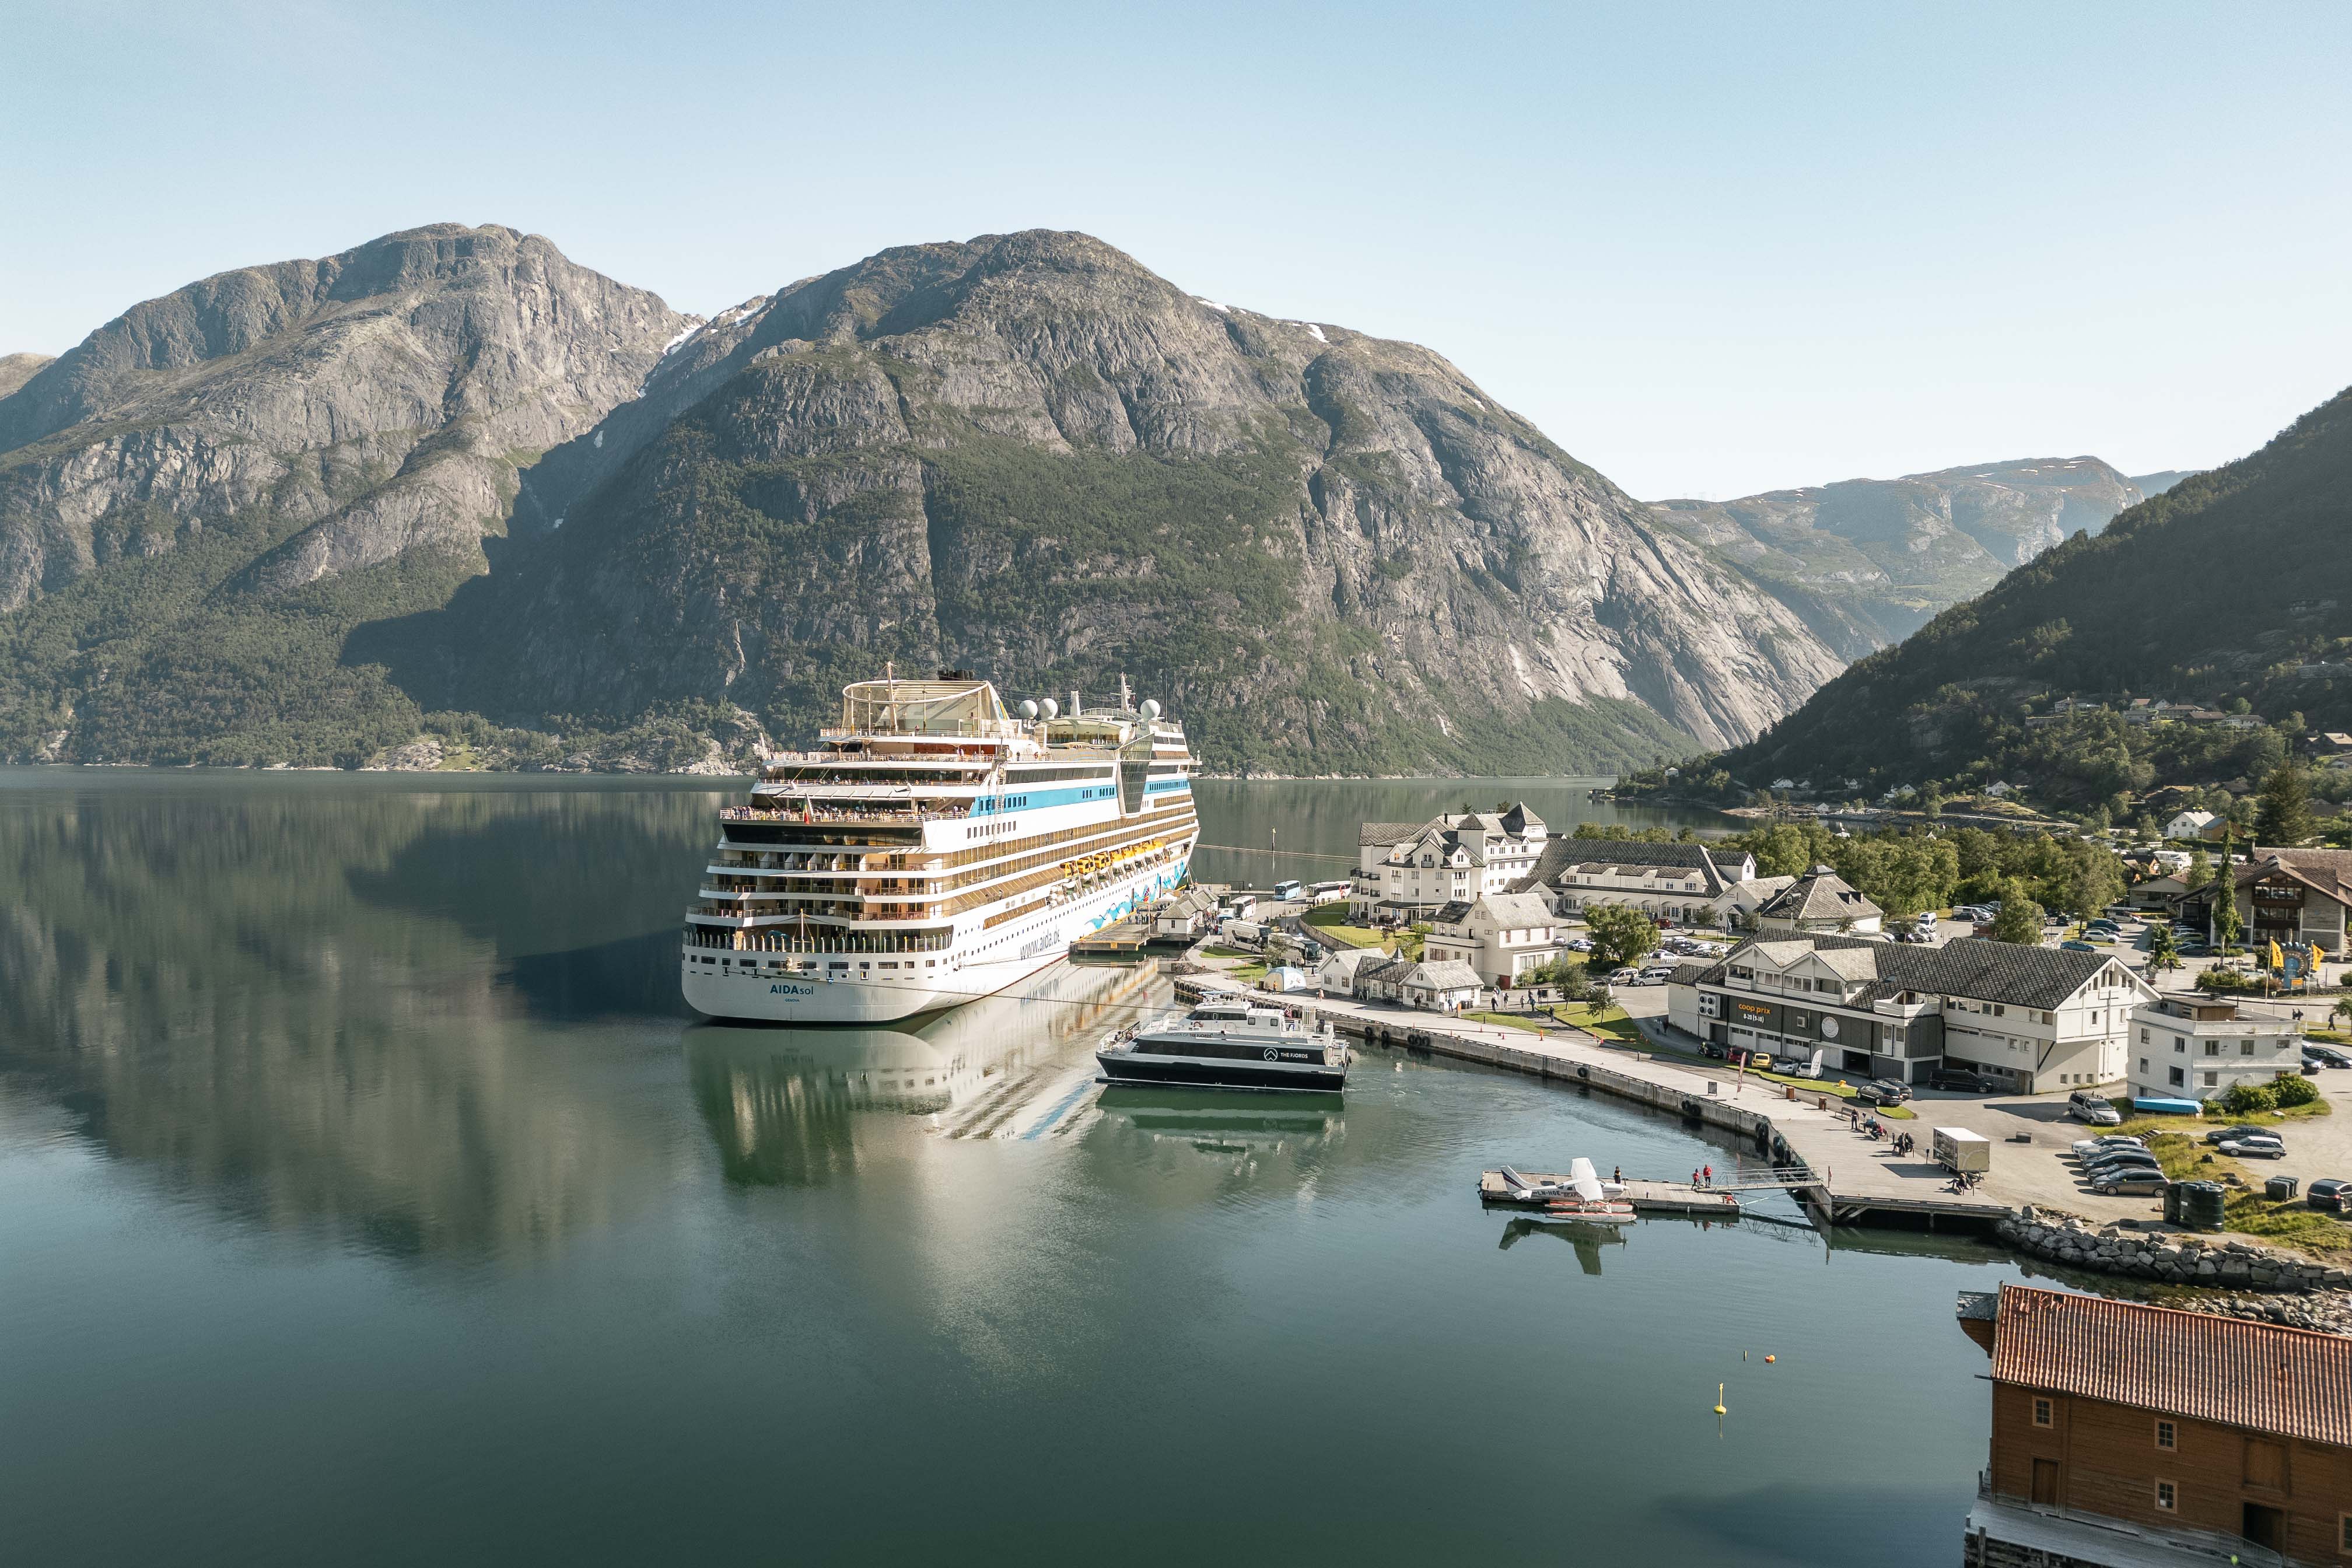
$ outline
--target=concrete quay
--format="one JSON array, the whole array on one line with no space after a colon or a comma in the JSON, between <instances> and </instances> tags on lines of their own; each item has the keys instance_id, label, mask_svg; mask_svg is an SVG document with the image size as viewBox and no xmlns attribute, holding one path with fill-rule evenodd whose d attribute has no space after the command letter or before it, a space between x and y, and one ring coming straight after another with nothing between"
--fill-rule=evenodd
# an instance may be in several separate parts
<instances>
[{"instance_id":1,"label":"concrete quay","mask_svg":"<svg viewBox=\"0 0 2352 1568\"><path fill-rule=\"evenodd\" d=\"M1947 1175L1926 1156L1926 1121L1888 1124L1913 1132L1922 1147L1905 1158L1855 1131L1842 1100L1788 1088L1707 1064L1712 1070L1609 1045L1579 1030L1529 1031L1378 1004L1251 993L1303 1010L1312 1025L1327 1018L1339 1032L1370 1041L1502 1068L1609 1093L1733 1133L1778 1168L1801 1168L1811 1182L1790 1186L1817 1225L1879 1223L1932 1227L1939 1224L1988 1228L2017 1207L2000 1190L1998 1153L1992 1177L1971 1193L1948 1191ZM1247 989L1213 973L1178 977L1177 994L1190 1001L1209 991L1234 992Z\"/></svg>"}]
</instances>

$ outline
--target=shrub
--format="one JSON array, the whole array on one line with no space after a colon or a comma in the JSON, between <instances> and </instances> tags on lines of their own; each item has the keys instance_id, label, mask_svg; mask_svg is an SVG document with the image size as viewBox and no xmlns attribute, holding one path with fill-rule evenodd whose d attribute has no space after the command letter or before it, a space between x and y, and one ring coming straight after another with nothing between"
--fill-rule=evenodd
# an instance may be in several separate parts
<instances>
[{"instance_id":1,"label":"shrub","mask_svg":"<svg viewBox=\"0 0 2352 1568\"><path fill-rule=\"evenodd\" d=\"M2284 1110L2314 1102L2320 1098L2317 1086L2309 1079L2299 1075L2291 1075L2278 1079L2271 1087L2271 1092L2277 1105Z\"/></svg>"},{"instance_id":2,"label":"shrub","mask_svg":"<svg viewBox=\"0 0 2352 1568\"><path fill-rule=\"evenodd\" d=\"M2248 992L2259 989L2259 982L2244 972L2217 968L2211 968L2200 973L2195 982L2197 988L2210 992Z\"/></svg>"},{"instance_id":3,"label":"shrub","mask_svg":"<svg viewBox=\"0 0 2352 1568\"><path fill-rule=\"evenodd\" d=\"M2242 1115L2276 1109L2279 1102L2277 1096L2269 1086L2241 1082L2231 1087L2221 1097L2222 1107L2231 1114Z\"/></svg>"}]
</instances>

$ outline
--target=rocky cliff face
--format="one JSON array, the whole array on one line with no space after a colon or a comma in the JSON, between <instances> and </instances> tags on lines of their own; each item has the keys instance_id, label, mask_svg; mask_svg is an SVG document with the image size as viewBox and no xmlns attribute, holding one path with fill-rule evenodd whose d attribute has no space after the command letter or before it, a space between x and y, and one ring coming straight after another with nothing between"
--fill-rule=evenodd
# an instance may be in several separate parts
<instances>
[{"instance_id":1,"label":"rocky cliff face","mask_svg":"<svg viewBox=\"0 0 2352 1568\"><path fill-rule=\"evenodd\" d=\"M19 352L0 355L0 398L5 398L15 392L41 369L53 362L53 356L33 353Z\"/></svg>"},{"instance_id":2,"label":"rocky cliff face","mask_svg":"<svg viewBox=\"0 0 2352 1568\"><path fill-rule=\"evenodd\" d=\"M487 565L486 541L504 531L520 470L637 394L666 347L693 324L649 295L572 264L546 240L502 228L443 225L396 234L336 256L228 272L132 308L0 399L0 758L317 763L415 734L418 710L378 671L344 664L343 639L357 624L434 610Z\"/></svg>"},{"instance_id":3,"label":"rocky cliff face","mask_svg":"<svg viewBox=\"0 0 2352 1568\"><path fill-rule=\"evenodd\" d=\"M16 608L124 553L151 554L223 518L268 510L285 535L250 566L253 584L278 591L430 545L478 555L480 536L501 530L520 468L638 393L666 343L688 323L656 299L570 263L549 241L502 228L439 225L388 237L333 257L231 271L134 307L0 398L0 610Z\"/></svg>"},{"instance_id":4,"label":"rocky cliff face","mask_svg":"<svg viewBox=\"0 0 2352 1568\"><path fill-rule=\"evenodd\" d=\"M1720 502L1670 500L1654 504L1665 524L1773 584L1844 658L1854 658L1908 635L1946 606L1985 592L2005 574L2078 531L2096 534L2117 513L2154 493L2094 457L1988 463L1886 480L1853 480Z\"/></svg>"},{"instance_id":5,"label":"rocky cliff face","mask_svg":"<svg viewBox=\"0 0 2352 1568\"><path fill-rule=\"evenodd\" d=\"M1686 541L1423 348L1200 300L1086 236L1035 232L893 250L728 311L666 358L637 401L538 467L524 482L536 545L463 595L413 676L482 709L626 715L682 697L741 704L786 734L821 716L842 679L947 661L994 674L1014 693L1104 689L1123 672L1176 705L1209 757L1225 766L1297 773L1611 766L1696 739L1713 745L1753 734L1835 672L1840 662L1787 606Z\"/></svg>"}]
</instances>

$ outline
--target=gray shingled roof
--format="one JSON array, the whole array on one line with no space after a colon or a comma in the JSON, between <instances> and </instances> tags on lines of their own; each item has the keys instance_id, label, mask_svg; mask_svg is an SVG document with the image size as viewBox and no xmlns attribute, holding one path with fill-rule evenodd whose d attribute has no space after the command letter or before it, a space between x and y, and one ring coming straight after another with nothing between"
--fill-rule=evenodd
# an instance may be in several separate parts
<instances>
[{"instance_id":1,"label":"gray shingled roof","mask_svg":"<svg viewBox=\"0 0 2352 1568\"><path fill-rule=\"evenodd\" d=\"M1418 835L1426 823L1402 823L1366 822L1360 826L1359 847L1391 846Z\"/></svg>"},{"instance_id":2,"label":"gray shingled roof","mask_svg":"<svg viewBox=\"0 0 2352 1568\"><path fill-rule=\"evenodd\" d=\"M1871 949L1880 983L1890 994L1904 991L1945 994L2043 1009L2056 1008L2111 963L2127 976L2130 973L2111 956L1963 937L1937 947L1873 942L1869 939L1809 932L1804 938L1771 938L1776 946L1799 940L1822 952L1860 948ZM1701 983L1719 984L1729 963L1760 942L1750 940L1706 971Z\"/></svg>"},{"instance_id":3,"label":"gray shingled roof","mask_svg":"<svg viewBox=\"0 0 2352 1568\"><path fill-rule=\"evenodd\" d=\"M1799 921L1864 919L1882 914L1881 909L1832 871L1819 868L1798 879L1792 885L1758 908L1758 918Z\"/></svg>"}]
</instances>

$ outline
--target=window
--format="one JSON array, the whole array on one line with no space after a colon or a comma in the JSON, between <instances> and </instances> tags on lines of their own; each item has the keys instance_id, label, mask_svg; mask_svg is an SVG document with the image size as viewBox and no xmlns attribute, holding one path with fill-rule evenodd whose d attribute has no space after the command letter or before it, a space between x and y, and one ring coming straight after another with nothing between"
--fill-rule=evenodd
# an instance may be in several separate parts
<instances>
[{"instance_id":1,"label":"window","mask_svg":"<svg viewBox=\"0 0 2352 1568\"><path fill-rule=\"evenodd\" d=\"M2168 1084L2174 1087L2186 1087L2187 1081L2184 1069L2178 1066L2168 1067Z\"/></svg>"},{"instance_id":2,"label":"window","mask_svg":"<svg viewBox=\"0 0 2352 1568\"><path fill-rule=\"evenodd\" d=\"M2143 1057L2138 1059L2138 1070L2142 1075L2149 1072L2149 1058Z\"/></svg>"},{"instance_id":3,"label":"window","mask_svg":"<svg viewBox=\"0 0 2352 1568\"><path fill-rule=\"evenodd\" d=\"M2149 1031L2146 1026L2142 1026L2139 1031L2139 1041L2143 1044L2149 1043Z\"/></svg>"},{"instance_id":4,"label":"window","mask_svg":"<svg viewBox=\"0 0 2352 1568\"><path fill-rule=\"evenodd\" d=\"M2046 1428L2053 1426L2053 1402L2049 1398L2037 1397L2033 1400L2032 1412L2032 1421L2034 1426Z\"/></svg>"},{"instance_id":5,"label":"window","mask_svg":"<svg viewBox=\"0 0 2352 1568\"><path fill-rule=\"evenodd\" d=\"M2158 1480L2155 1484L2155 1505L2160 1511L2176 1511L2177 1495L2174 1484L2168 1480Z\"/></svg>"},{"instance_id":6,"label":"window","mask_svg":"<svg viewBox=\"0 0 2352 1568\"><path fill-rule=\"evenodd\" d=\"M2208 1071L2201 1074L2202 1087L2212 1088L2217 1086L2217 1072Z\"/></svg>"},{"instance_id":7,"label":"window","mask_svg":"<svg viewBox=\"0 0 2352 1568\"><path fill-rule=\"evenodd\" d=\"M2214 1057L2220 1055L2220 1042L2216 1040L2209 1040L2204 1042L2204 1054L2208 1057Z\"/></svg>"},{"instance_id":8,"label":"window","mask_svg":"<svg viewBox=\"0 0 2352 1568\"><path fill-rule=\"evenodd\" d=\"M2352 1513L2339 1514L2339 1551L2352 1554Z\"/></svg>"},{"instance_id":9,"label":"window","mask_svg":"<svg viewBox=\"0 0 2352 1568\"><path fill-rule=\"evenodd\" d=\"M2249 1040L2240 1042L2240 1053L2242 1057L2252 1057L2255 1053L2255 1042Z\"/></svg>"},{"instance_id":10,"label":"window","mask_svg":"<svg viewBox=\"0 0 2352 1568\"><path fill-rule=\"evenodd\" d=\"M2177 1449L2177 1430L2175 1422L2168 1420L2159 1420L2155 1423L2155 1443L2158 1449L2170 1451Z\"/></svg>"}]
</instances>

